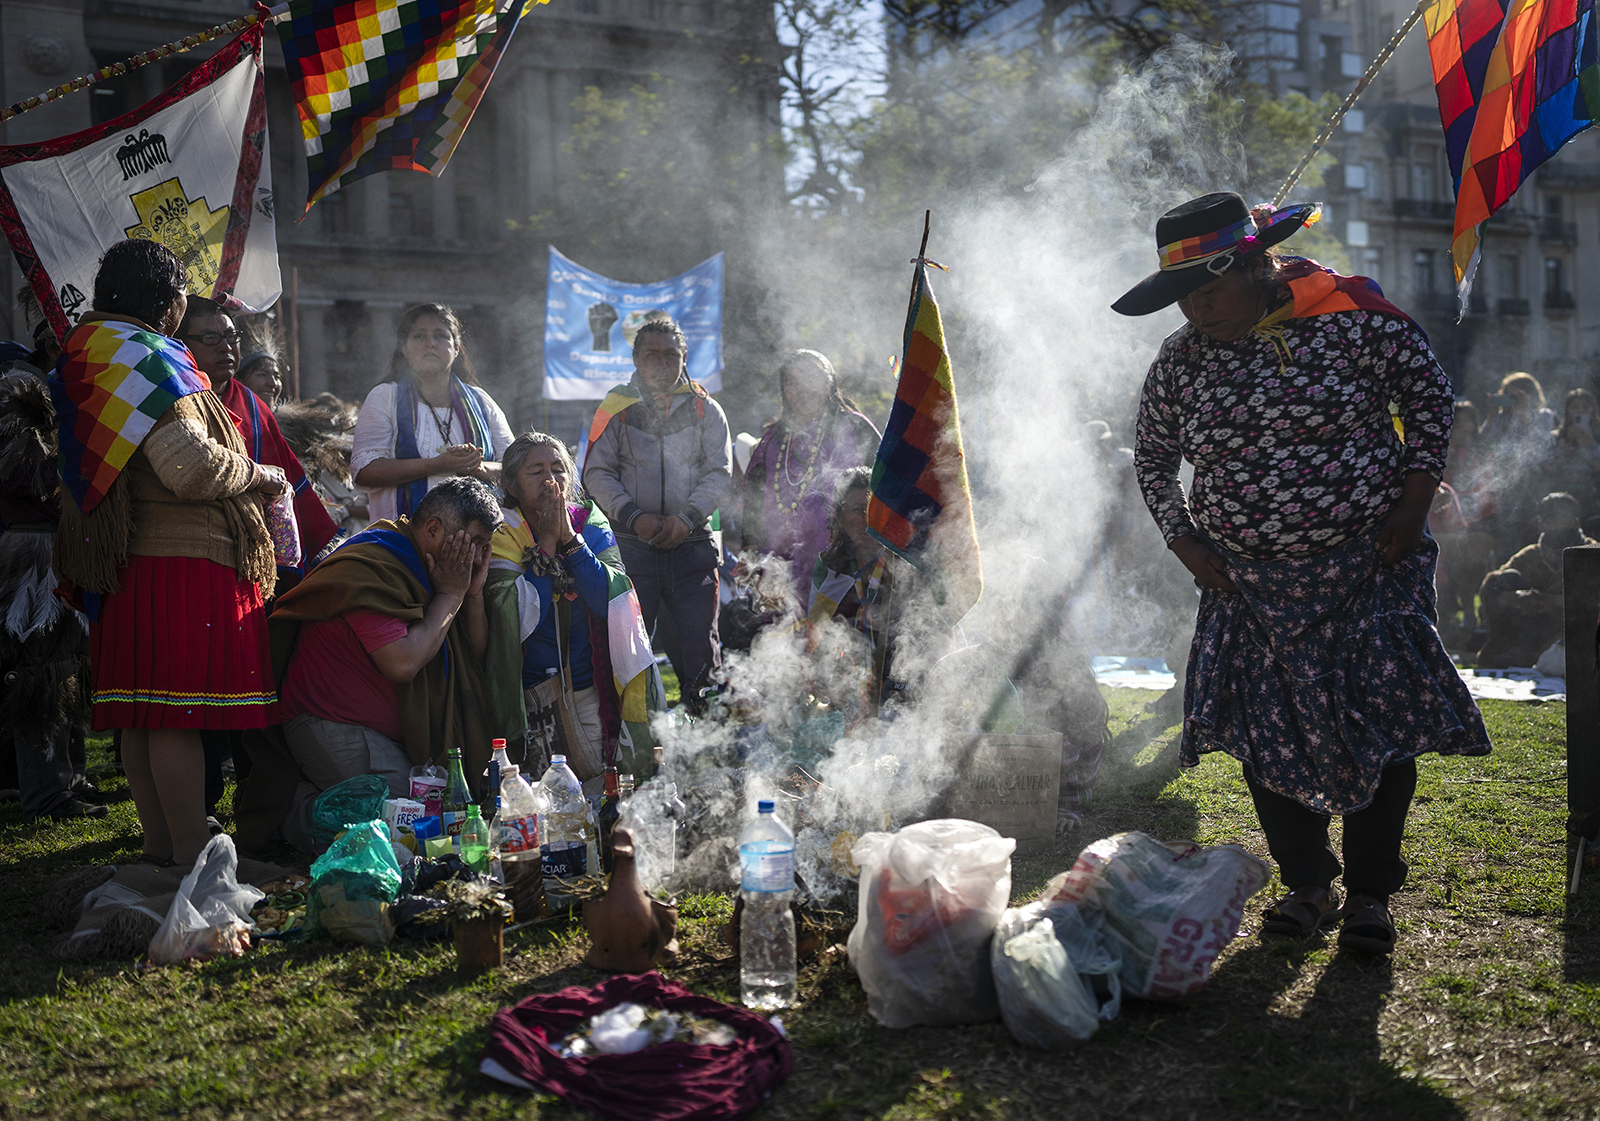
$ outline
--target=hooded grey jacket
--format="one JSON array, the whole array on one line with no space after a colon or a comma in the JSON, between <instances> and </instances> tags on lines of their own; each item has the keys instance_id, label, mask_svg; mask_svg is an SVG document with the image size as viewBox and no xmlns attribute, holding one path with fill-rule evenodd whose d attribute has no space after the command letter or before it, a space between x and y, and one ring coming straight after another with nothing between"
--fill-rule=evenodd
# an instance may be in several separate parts
<instances>
[{"instance_id":1,"label":"hooded grey jacket","mask_svg":"<svg viewBox=\"0 0 1600 1121\"><path fill-rule=\"evenodd\" d=\"M726 415L714 399L681 392L673 396L664 415L646 395L613 418L589 451L583 470L583 485L609 518L618 536L636 536L631 528L641 513L680 517L689 527L689 541L710 537L709 516L730 498L733 486L731 445ZM629 385L643 392L636 377Z\"/></svg>"}]
</instances>

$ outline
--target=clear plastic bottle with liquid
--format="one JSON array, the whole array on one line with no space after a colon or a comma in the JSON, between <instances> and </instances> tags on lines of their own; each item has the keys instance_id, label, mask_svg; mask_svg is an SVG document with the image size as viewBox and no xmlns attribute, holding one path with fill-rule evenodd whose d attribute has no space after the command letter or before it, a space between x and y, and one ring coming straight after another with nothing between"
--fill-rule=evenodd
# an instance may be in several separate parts
<instances>
[{"instance_id":1,"label":"clear plastic bottle with liquid","mask_svg":"<svg viewBox=\"0 0 1600 1121\"><path fill-rule=\"evenodd\" d=\"M791 905L794 891L794 834L776 817L772 800L760 800L756 817L745 827L739 839L742 909L740 924L740 974L741 1000L746 1006L765 1011L788 1007L794 1000L796 981L796 933Z\"/></svg>"},{"instance_id":2,"label":"clear plastic bottle with liquid","mask_svg":"<svg viewBox=\"0 0 1600 1121\"><path fill-rule=\"evenodd\" d=\"M542 871L547 902L552 911L568 907L574 901L570 893L562 889L559 880L579 878L599 869L596 848L597 831L591 810L576 776L568 766L564 755L554 755L538 787L541 803L538 820Z\"/></svg>"}]
</instances>

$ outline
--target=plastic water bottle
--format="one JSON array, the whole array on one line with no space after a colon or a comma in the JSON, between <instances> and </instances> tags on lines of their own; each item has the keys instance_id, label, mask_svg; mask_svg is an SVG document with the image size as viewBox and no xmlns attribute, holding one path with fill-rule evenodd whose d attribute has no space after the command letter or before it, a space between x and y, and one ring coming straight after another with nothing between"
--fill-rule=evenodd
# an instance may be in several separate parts
<instances>
[{"instance_id":1,"label":"plastic water bottle","mask_svg":"<svg viewBox=\"0 0 1600 1121\"><path fill-rule=\"evenodd\" d=\"M796 982L796 934L791 905L794 887L794 838L792 832L776 817L772 800L759 801L757 817L744 828L739 844L743 908L740 933L741 1000L747 1006L764 1012L787 1007L793 1002Z\"/></svg>"},{"instance_id":2,"label":"plastic water bottle","mask_svg":"<svg viewBox=\"0 0 1600 1121\"><path fill-rule=\"evenodd\" d=\"M579 780L567 765L565 755L555 755L539 784L542 803L538 820L542 871L548 907L554 911L571 905L573 898L556 881L582 877L598 868L598 860L593 854L597 831Z\"/></svg>"}]
</instances>

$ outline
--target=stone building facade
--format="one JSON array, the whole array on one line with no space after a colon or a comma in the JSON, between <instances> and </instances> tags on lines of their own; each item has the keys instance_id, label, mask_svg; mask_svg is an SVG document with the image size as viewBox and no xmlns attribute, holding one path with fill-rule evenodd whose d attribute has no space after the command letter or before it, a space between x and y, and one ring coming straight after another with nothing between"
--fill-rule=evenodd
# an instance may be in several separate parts
<instances>
[{"instance_id":1,"label":"stone building facade","mask_svg":"<svg viewBox=\"0 0 1600 1121\"><path fill-rule=\"evenodd\" d=\"M471 126L443 176L391 172L367 177L301 213L307 186L300 131L275 34L267 35L269 126L284 297L279 309L287 330L292 288L302 396L327 390L357 400L389 370L396 321L405 308L422 300L449 303L462 317L481 379L518 423L546 422L572 440L582 407L550 410L541 401L544 241L510 236L507 223L571 204L575 183L569 143L577 100L592 86L610 94L653 79L706 88L708 97L727 87L719 68L733 36L756 37L750 52L777 59L776 30L737 0L553 0L525 17ZM246 0L0 0L0 88L8 105L95 68L249 13ZM210 43L0 124L0 143L22 143L67 134L128 111L161 91L216 48ZM777 130L776 82L747 92L742 127L728 131L729 145L756 143ZM680 271L722 249L720 245L682 244L664 254ZM22 280L8 256L8 291L15 292ZM781 192L781 174L753 189ZM661 279L653 275L618 275L628 281Z\"/></svg>"}]
</instances>

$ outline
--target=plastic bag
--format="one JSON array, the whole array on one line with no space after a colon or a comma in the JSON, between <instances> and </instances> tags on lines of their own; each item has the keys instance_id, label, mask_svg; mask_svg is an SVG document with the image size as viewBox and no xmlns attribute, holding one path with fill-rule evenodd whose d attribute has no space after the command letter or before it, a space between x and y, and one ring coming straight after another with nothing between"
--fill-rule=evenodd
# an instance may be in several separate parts
<instances>
[{"instance_id":1,"label":"plastic bag","mask_svg":"<svg viewBox=\"0 0 1600 1121\"><path fill-rule=\"evenodd\" d=\"M206 959L220 955L241 956L249 946L250 910L265 894L258 889L237 882L237 855L231 837L220 834L210 840L183 881L157 933L150 942L148 952L152 963L173 964L186 959Z\"/></svg>"},{"instance_id":2,"label":"plastic bag","mask_svg":"<svg viewBox=\"0 0 1600 1121\"><path fill-rule=\"evenodd\" d=\"M422 802L424 806L423 817L435 817L441 813L443 793L448 781L446 772L441 766L431 764L412 767L409 779L409 795L411 799Z\"/></svg>"},{"instance_id":3,"label":"plastic bag","mask_svg":"<svg viewBox=\"0 0 1600 1121\"><path fill-rule=\"evenodd\" d=\"M388 782L380 775L367 774L356 776L323 790L313 802L308 833L318 853L325 851L337 835L353 823L366 822L384 817L384 804L390 797Z\"/></svg>"},{"instance_id":4,"label":"plastic bag","mask_svg":"<svg viewBox=\"0 0 1600 1121\"><path fill-rule=\"evenodd\" d=\"M388 912L400 886L402 874L388 838L388 826L380 819L351 826L311 867L312 882L309 893L305 929L306 940L328 937L338 941L375 945L386 944L393 939L395 927Z\"/></svg>"},{"instance_id":5,"label":"plastic bag","mask_svg":"<svg viewBox=\"0 0 1600 1121\"><path fill-rule=\"evenodd\" d=\"M1137 831L1103 839L1083 850L1072 869L1053 878L1040 898L1047 903L1075 903L1104 914L1105 935L1121 959L1120 978L1124 992L1144 998L1178 998L1199 992L1208 981L1211 964L1238 931L1247 900L1270 881L1272 871L1266 863L1235 846L1202 847L1190 842L1165 844Z\"/></svg>"},{"instance_id":6,"label":"plastic bag","mask_svg":"<svg viewBox=\"0 0 1600 1121\"><path fill-rule=\"evenodd\" d=\"M1062 1049L1091 1038L1101 1022L1113 1020L1121 1009L1120 960L1101 942L1102 915L1070 905L1033 904L1005 911L995 929L990 958L1003 1020L1014 1037L1022 1043L1047 1050ZM1097 990L1097 984L1105 990L1104 1001Z\"/></svg>"},{"instance_id":7,"label":"plastic bag","mask_svg":"<svg viewBox=\"0 0 1600 1121\"><path fill-rule=\"evenodd\" d=\"M305 561L294 506L295 493L292 487L266 501L265 518L274 549L276 565L280 567L298 567Z\"/></svg>"},{"instance_id":8,"label":"plastic bag","mask_svg":"<svg viewBox=\"0 0 1600 1121\"><path fill-rule=\"evenodd\" d=\"M999 1011L989 961L989 941L1010 897L1010 857L1016 842L979 823L958 819L938 819L909 826L895 834L867 833L855 843L851 856L860 868L859 916L848 940L849 957L868 996L870 1012L885 1026L894 1028L974 1022L994 1018Z\"/></svg>"}]
</instances>

